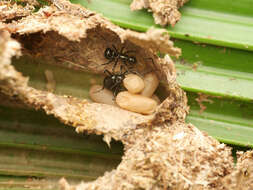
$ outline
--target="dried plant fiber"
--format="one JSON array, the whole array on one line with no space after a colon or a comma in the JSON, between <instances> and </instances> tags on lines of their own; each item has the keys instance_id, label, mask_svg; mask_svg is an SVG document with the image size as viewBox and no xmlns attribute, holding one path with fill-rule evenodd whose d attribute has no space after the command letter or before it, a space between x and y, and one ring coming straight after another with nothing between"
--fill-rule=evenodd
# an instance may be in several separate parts
<instances>
[{"instance_id":1,"label":"dried plant fiber","mask_svg":"<svg viewBox=\"0 0 253 190\"><path fill-rule=\"evenodd\" d=\"M177 10L181 7L189 0L133 0L131 7L132 10L139 10L144 8L153 13L154 20L156 24L159 24L163 26L167 25L171 25L173 26L179 21L181 17L181 13Z\"/></svg>"},{"instance_id":2,"label":"dried plant fiber","mask_svg":"<svg viewBox=\"0 0 253 190\"><path fill-rule=\"evenodd\" d=\"M180 49L174 47L165 31L152 29L145 33L139 33L121 28L111 23L99 15L86 9L63 0L59 1L53 0L50 5L12 22L7 22L3 19L0 25L0 92L14 101L21 102L35 109L42 109L48 114L54 116L64 123L74 127L77 132L93 133L99 135L104 135L104 139L109 145L111 138L121 141L124 145L124 155L121 162L115 170L111 171L91 182L83 182L76 186L69 185L63 178L60 183L62 190L90 190L141 189L156 190L173 189L177 190L184 189L240 189L252 190L252 152L241 154L236 169L234 166L230 148L197 129L194 125L185 123L185 118L188 112L187 99L185 93L176 82L176 74L174 65L169 55L180 56ZM28 79L15 69L11 64L13 56L30 57L34 59L42 59L48 63L60 66L66 66L65 63L72 63L82 66L86 71L99 74L103 73L104 67L96 67L106 61L102 53L104 49L113 44L118 47L124 45L130 49L134 49L138 63L135 70L146 71L150 69L155 70L159 80L166 84L164 88L167 96L158 107L154 114L146 116L126 111L114 106L88 102L90 101L69 96L61 96L54 93L33 88L28 85ZM167 55L163 59L156 55L157 50ZM144 60L145 57L151 57L154 61L154 65ZM71 69L77 69L72 65Z\"/></svg>"}]
</instances>

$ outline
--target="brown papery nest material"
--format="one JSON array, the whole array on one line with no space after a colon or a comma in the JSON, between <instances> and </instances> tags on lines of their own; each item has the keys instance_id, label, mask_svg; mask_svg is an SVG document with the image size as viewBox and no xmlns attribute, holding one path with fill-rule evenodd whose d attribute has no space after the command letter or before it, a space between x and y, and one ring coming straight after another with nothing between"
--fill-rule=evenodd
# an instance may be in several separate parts
<instances>
[{"instance_id":1,"label":"brown papery nest material","mask_svg":"<svg viewBox=\"0 0 253 190\"><path fill-rule=\"evenodd\" d=\"M38 3L33 1L33 2L30 1L29 3L25 1L23 2L26 4L25 6L19 5L16 4L11 1L1 1L0 4L0 20L2 21L6 21L19 18L30 15L34 10L36 8L33 6L38 5ZM22 1L19 2L22 3Z\"/></svg>"},{"instance_id":2,"label":"brown papery nest material","mask_svg":"<svg viewBox=\"0 0 253 190\"><path fill-rule=\"evenodd\" d=\"M164 30L150 30L146 33L139 33L119 28L100 16L77 5L73 5L67 1L54 1L51 6L42 8L37 12L11 23L1 22L0 27L0 96L9 97L13 102L21 103L36 109L42 109L48 114L54 116L64 123L74 127L77 132L93 133L99 135L104 135L104 139L109 145L111 138L121 141L124 145L124 155L121 162L115 170L106 173L95 181L83 183L76 186L70 186L66 180L62 179L60 183L63 190L86 190L142 189L158 190L171 189L237 189L237 184L244 184L244 189L250 189L252 178L252 151L241 155L237 168L233 172L233 161L230 148L202 132L192 125L184 123L188 110L186 95L176 82L176 74L173 62L168 55L163 58L156 57L156 52L167 53L176 56L180 56L180 49L174 47ZM107 61L103 55L104 49L113 44L117 47L125 46L128 50L134 50L138 63L135 69L142 73L153 69L159 78L163 82L167 97L158 107L154 114L146 116L124 110L114 106L95 103L91 103L87 100L68 96L62 96L49 92L36 89L28 86L28 79L15 69L11 64L11 56L21 56L21 45L22 47L22 56L43 62L73 69L78 69L80 65L88 72L102 74L105 68L100 66ZM147 61L143 58L153 58L154 64ZM246 171L242 167L247 167Z\"/></svg>"},{"instance_id":3,"label":"brown papery nest material","mask_svg":"<svg viewBox=\"0 0 253 190\"><path fill-rule=\"evenodd\" d=\"M144 8L150 10L148 11L153 12L153 16L156 24L163 25L161 26L170 25L174 26L179 20L180 20L181 16L180 12L177 10L181 7L189 0L133 0L132 4L131 5L131 10L139 10Z\"/></svg>"}]
</instances>

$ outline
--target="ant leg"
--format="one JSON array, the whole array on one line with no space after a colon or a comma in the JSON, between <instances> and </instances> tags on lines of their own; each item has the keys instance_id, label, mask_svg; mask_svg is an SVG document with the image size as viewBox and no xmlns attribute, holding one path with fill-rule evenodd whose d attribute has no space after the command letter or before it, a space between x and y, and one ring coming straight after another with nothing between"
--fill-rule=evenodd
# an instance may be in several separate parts
<instances>
[{"instance_id":1,"label":"ant leg","mask_svg":"<svg viewBox=\"0 0 253 190\"><path fill-rule=\"evenodd\" d=\"M144 75L149 73L153 71L158 71L158 69L157 69L153 59L151 57L149 58L145 58L143 59L150 60L151 60L153 65L155 69L154 69L150 71L145 72Z\"/></svg>"},{"instance_id":2,"label":"ant leg","mask_svg":"<svg viewBox=\"0 0 253 190\"><path fill-rule=\"evenodd\" d=\"M97 93L105 89L105 80L103 80L103 84L102 88L96 91L95 93ZM104 72L106 74L109 76L112 76L112 74L109 70L105 69Z\"/></svg>"},{"instance_id":3,"label":"ant leg","mask_svg":"<svg viewBox=\"0 0 253 190\"><path fill-rule=\"evenodd\" d=\"M132 73L137 75L142 78L144 77L137 71L129 71Z\"/></svg>"},{"instance_id":4,"label":"ant leg","mask_svg":"<svg viewBox=\"0 0 253 190\"><path fill-rule=\"evenodd\" d=\"M109 70L105 69L104 72L106 74L109 76L112 76L112 74Z\"/></svg>"},{"instance_id":5,"label":"ant leg","mask_svg":"<svg viewBox=\"0 0 253 190\"><path fill-rule=\"evenodd\" d=\"M136 53L136 51L133 51L132 50L124 52L124 54L132 53Z\"/></svg>"},{"instance_id":6,"label":"ant leg","mask_svg":"<svg viewBox=\"0 0 253 190\"><path fill-rule=\"evenodd\" d=\"M128 73L132 73L137 75L142 78L144 77L137 71L135 71L131 70L135 67L131 65L128 67L126 67L126 72L124 74Z\"/></svg>"},{"instance_id":7,"label":"ant leg","mask_svg":"<svg viewBox=\"0 0 253 190\"><path fill-rule=\"evenodd\" d=\"M96 69L104 65L107 65L111 63L112 62L114 61L112 60L109 61L109 62L99 65L98 65L95 67Z\"/></svg>"},{"instance_id":8,"label":"ant leg","mask_svg":"<svg viewBox=\"0 0 253 190\"><path fill-rule=\"evenodd\" d=\"M115 101L115 98L120 91L120 86L116 86L116 87L113 93L114 97L113 101L114 99Z\"/></svg>"},{"instance_id":9,"label":"ant leg","mask_svg":"<svg viewBox=\"0 0 253 190\"><path fill-rule=\"evenodd\" d=\"M127 66L127 62L125 61L124 60L122 65L121 63L123 69L124 66L125 68L125 70L129 70Z\"/></svg>"},{"instance_id":10,"label":"ant leg","mask_svg":"<svg viewBox=\"0 0 253 190\"><path fill-rule=\"evenodd\" d=\"M97 93L105 89L105 80L103 80L103 84L102 88L96 91L95 93ZM103 73L109 74L107 75L111 76L113 75L109 72L111 71L108 71L107 69L103 71L105 72Z\"/></svg>"},{"instance_id":11,"label":"ant leg","mask_svg":"<svg viewBox=\"0 0 253 190\"><path fill-rule=\"evenodd\" d=\"M125 75L128 71L127 67L125 67L126 69L124 70L126 70L123 74L123 67L126 65L121 64L120 67L120 75Z\"/></svg>"},{"instance_id":12,"label":"ant leg","mask_svg":"<svg viewBox=\"0 0 253 190\"><path fill-rule=\"evenodd\" d=\"M114 72L118 62L119 58L117 58L113 66L112 71Z\"/></svg>"},{"instance_id":13,"label":"ant leg","mask_svg":"<svg viewBox=\"0 0 253 190\"><path fill-rule=\"evenodd\" d=\"M115 100L115 98L117 95L119 91L119 87L121 87L117 84L115 84L110 88L110 92L111 90L113 92L113 96L114 96L112 100Z\"/></svg>"},{"instance_id":14,"label":"ant leg","mask_svg":"<svg viewBox=\"0 0 253 190\"><path fill-rule=\"evenodd\" d=\"M110 89L112 90L116 87L117 89L117 85L120 83L116 83L112 86L111 87Z\"/></svg>"},{"instance_id":15,"label":"ant leg","mask_svg":"<svg viewBox=\"0 0 253 190\"><path fill-rule=\"evenodd\" d=\"M123 74L121 71L122 75L124 75L128 73L132 73L137 75L141 77L142 79L142 75L137 71L133 71L131 70L135 67L131 66L127 67L127 65L125 61L124 64L120 65L122 66L121 69L122 72L123 68L124 67L125 67L125 71Z\"/></svg>"},{"instance_id":16,"label":"ant leg","mask_svg":"<svg viewBox=\"0 0 253 190\"><path fill-rule=\"evenodd\" d=\"M153 59L151 57L149 58L145 58L143 59L150 60L151 60L153 65L154 65L155 68L156 66Z\"/></svg>"},{"instance_id":17,"label":"ant leg","mask_svg":"<svg viewBox=\"0 0 253 190\"><path fill-rule=\"evenodd\" d=\"M108 62L100 65L107 65L114 61L113 59Z\"/></svg>"},{"instance_id":18,"label":"ant leg","mask_svg":"<svg viewBox=\"0 0 253 190\"><path fill-rule=\"evenodd\" d=\"M105 80L103 80L103 84L102 88L96 91L95 93L97 93L105 89ZM107 70L106 70L103 72L109 74L110 77L111 75L111 73Z\"/></svg>"},{"instance_id":19,"label":"ant leg","mask_svg":"<svg viewBox=\"0 0 253 190\"><path fill-rule=\"evenodd\" d=\"M115 51L117 55L118 53L118 52L117 48L113 45L112 46Z\"/></svg>"},{"instance_id":20,"label":"ant leg","mask_svg":"<svg viewBox=\"0 0 253 190\"><path fill-rule=\"evenodd\" d=\"M97 93L105 89L105 86L103 81L103 85L102 88L94 92Z\"/></svg>"},{"instance_id":21,"label":"ant leg","mask_svg":"<svg viewBox=\"0 0 253 190\"><path fill-rule=\"evenodd\" d=\"M120 51L120 54L123 54L123 51L125 47L123 46Z\"/></svg>"},{"instance_id":22,"label":"ant leg","mask_svg":"<svg viewBox=\"0 0 253 190\"><path fill-rule=\"evenodd\" d=\"M123 75L125 75L130 72L127 70L123 73L121 74Z\"/></svg>"}]
</instances>

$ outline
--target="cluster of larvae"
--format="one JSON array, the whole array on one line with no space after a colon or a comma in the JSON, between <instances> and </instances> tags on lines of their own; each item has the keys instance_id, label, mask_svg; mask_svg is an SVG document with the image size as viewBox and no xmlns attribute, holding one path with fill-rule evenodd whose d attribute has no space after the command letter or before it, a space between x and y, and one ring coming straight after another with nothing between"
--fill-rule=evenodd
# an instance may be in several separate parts
<instances>
[{"instance_id":1,"label":"cluster of larvae","mask_svg":"<svg viewBox=\"0 0 253 190\"><path fill-rule=\"evenodd\" d=\"M91 98L94 102L101 103L118 106L129 111L135 112L143 114L152 114L155 110L158 104L160 104L160 100L154 93L157 88L159 84L159 80L154 72L146 73L143 78L135 74L127 74L123 81L123 85L125 90L121 91L117 94L115 99L113 92L104 87L100 85L93 85L90 89L89 93Z\"/></svg>"}]
</instances>

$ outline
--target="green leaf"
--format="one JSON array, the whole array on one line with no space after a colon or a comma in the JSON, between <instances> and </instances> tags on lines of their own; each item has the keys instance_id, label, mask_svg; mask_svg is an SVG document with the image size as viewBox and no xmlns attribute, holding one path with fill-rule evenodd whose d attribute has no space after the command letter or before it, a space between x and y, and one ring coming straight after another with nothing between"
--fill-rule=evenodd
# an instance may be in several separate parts
<instances>
[{"instance_id":1,"label":"green leaf","mask_svg":"<svg viewBox=\"0 0 253 190\"><path fill-rule=\"evenodd\" d=\"M252 13L253 5L251 0L243 0L232 2L229 0L222 0L224 1L214 0L210 1L206 0L192 0L180 10L182 14L182 19L178 22L174 28L168 27L168 30L172 37L193 41L201 42L247 50L253 50L253 39L252 35L253 31L253 15ZM152 15L145 10L137 11L131 11L129 6L132 0L92 0L91 3L81 0L71 0L71 2L80 4L90 9L102 14L113 22L123 27L145 32L150 26L155 26Z\"/></svg>"},{"instance_id":2,"label":"green leaf","mask_svg":"<svg viewBox=\"0 0 253 190\"><path fill-rule=\"evenodd\" d=\"M253 147L253 137L252 139L253 131L253 103L239 101L228 99L222 99L218 97L214 98L208 97L209 102L203 102L203 105L207 108L201 113L200 107L196 100L196 98L199 96L194 93L187 93L190 107L191 108L189 116L187 117L187 121L194 124L196 126L201 130L206 131L210 135L222 142L239 146Z\"/></svg>"},{"instance_id":3,"label":"green leaf","mask_svg":"<svg viewBox=\"0 0 253 190\"><path fill-rule=\"evenodd\" d=\"M180 40L176 40L175 45L182 48L182 58L176 61L177 65L178 75L177 79L179 83L185 90L195 92L199 92L226 97L232 98L240 100L249 101L253 100L253 56L252 52L235 49L199 44L194 44L190 42ZM193 67L197 67L194 69Z\"/></svg>"}]
</instances>

